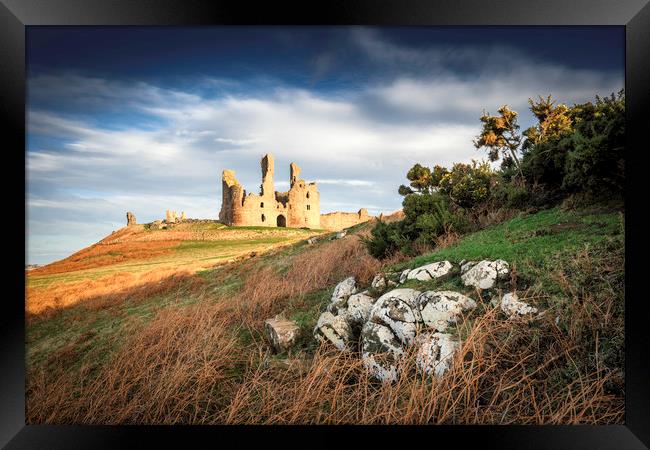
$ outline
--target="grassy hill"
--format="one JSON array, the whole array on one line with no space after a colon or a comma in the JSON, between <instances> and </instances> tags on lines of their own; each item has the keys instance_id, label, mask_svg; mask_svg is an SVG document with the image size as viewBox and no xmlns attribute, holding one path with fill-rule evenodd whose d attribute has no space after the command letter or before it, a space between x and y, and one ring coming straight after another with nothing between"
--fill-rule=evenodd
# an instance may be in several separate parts
<instances>
[{"instance_id":1,"label":"grassy hill","mask_svg":"<svg viewBox=\"0 0 650 450\"><path fill-rule=\"evenodd\" d=\"M171 229L153 229L148 224L125 227L116 231L100 241L62 260L29 271L27 277L27 312L39 313L50 308L60 308L103 293L114 292L116 283L121 288L140 285L180 272L189 273L221 263L259 253L322 233L323 230L257 227L229 227L214 221L204 220L178 223Z\"/></svg>"},{"instance_id":2,"label":"grassy hill","mask_svg":"<svg viewBox=\"0 0 650 450\"><path fill-rule=\"evenodd\" d=\"M332 240L327 233L313 246L304 241L314 232L299 230L227 228L213 225L173 230L122 229L99 243L51 267L31 271L28 276L27 377L27 419L29 423L573 423L623 421L623 328L624 240L622 214L616 211L567 211L556 208L518 217L462 238L436 251L411 259L400 256L383 263L369 256L358 237L368 234L370 223L352 227L345 238ZM498 316L490 301L453 282L408 282L406 286L421 289L453 288L478 298L480 306L458 331L465 341L461 357L445 379L433 382L412 376L392 385L370 381L358 358L316 344L310 335L337 282L352 275L365 287L378 271L394 271L444 259L452 261L504 258L515 268L513 286L527 302L548 311L538 324L513 324ZM297 321L303 331L300 346L289 354L272 355L263 333L264 320L278 314ZM234 259L210 268L206 265ZM242 257L256 251L255 257Z\"/></svg>"}]
</instances>

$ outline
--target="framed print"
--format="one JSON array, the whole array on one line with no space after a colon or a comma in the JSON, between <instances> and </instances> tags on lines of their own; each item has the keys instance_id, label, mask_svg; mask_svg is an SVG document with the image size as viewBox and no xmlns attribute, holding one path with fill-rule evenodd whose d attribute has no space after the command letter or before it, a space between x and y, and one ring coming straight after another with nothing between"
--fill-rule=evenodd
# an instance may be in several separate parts
<instances>
[{"instance_id":1,"label":"framed print","mask_svg":"<svg viewBox=\"0 0 650 450\"><path fill-rule=\"evenodd\" d=\"M176 446L198 438L217 443L223 434L266 439L310 439L321 433L343 433L366 440L419 438L440 445L479 444L493 448L646 448L650 443L647 332L644 295L643 142L649 81L647 63L650 9L645 2L458 2L331 2L309 7L198 1L1 1L2 112L9 139L7 172L25 183L24 204L7 176L8 228L24 227L24 263L11 258L2 335L1 442L8 448L110 448L123 445Z\"/></svg>"}]
</instances>

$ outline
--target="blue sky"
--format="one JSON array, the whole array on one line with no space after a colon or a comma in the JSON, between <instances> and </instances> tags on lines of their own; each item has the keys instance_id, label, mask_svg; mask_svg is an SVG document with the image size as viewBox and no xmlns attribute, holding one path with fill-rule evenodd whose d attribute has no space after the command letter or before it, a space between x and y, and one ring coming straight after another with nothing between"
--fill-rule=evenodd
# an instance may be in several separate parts
<instances>
[{"instance_id":1,"label":"blue sky","mask_svg":"<svg viewBox=\"0 0 650 450\"><path fill-rule=\"evenodd\" d=\"M402 205L396 187L404 181L404 174L415 162L444 165L486 157L471 144L480 127L479 116L507 104L519 112L522 129L533 123L526 99L549 94L568 105L611 93L624 87L624 32L622 27L196 27L27 27L28 98L27 129L27 262L41 264L60 259L98 240L124 225L126 210L133 211L141 223L163 218L166 209L185 211L190 218L217 218L220 206L222 169L232 168L249 192L260 188L259 158L266 152L276 156L276 190L287 190L289 162L300 164L304 179L319 182L322 212L353 211L366 206L372 214L392 212Z\"/></svg>"}]
</instances>

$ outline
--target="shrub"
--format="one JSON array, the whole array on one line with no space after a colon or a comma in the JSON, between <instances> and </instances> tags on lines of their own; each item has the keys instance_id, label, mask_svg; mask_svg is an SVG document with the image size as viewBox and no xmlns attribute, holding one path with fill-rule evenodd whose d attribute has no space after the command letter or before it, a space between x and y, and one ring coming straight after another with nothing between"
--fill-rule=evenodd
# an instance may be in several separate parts
<instances>
[{"instance_id":1,"label":"shrub","mask_svg":"<svg viewBox=\"0 0 650 450\"><path fill-rule=\"evenodd\" d=\"M552 191L557 198L572 193L582 192L593 195L599 195L603 193L622 193L624 184L625 108L624 94L622 90L618 95L603 99L596 97L596 103L589 102L568 108L561 105L551 111L562 120L562 127L552 127L546 123L549 119L544 119L537 128L531 128L524 133L528 138L523 146L522 170L528 183L539 183L548 191Z\"/></svg>"},{"instance_id":2,"label":"shrub","mask_svg":"<svg viewBox=\"0 0 650 450\"><path fill-rule=\"evenodd\" d=\"M616 95L602 99L597 96L595 104L588 103L576 106L574 113L576 122L575 132L572 136L572 147L567 156L563 186L567 190L574 191L583 191L594 194L609 192L622 193L624 187L625 167L625 103L623 91Z\"/></svg>"},{"instance_id":3,"label":"shrub","mask_svg":"<svg viewBox=\"0 0 650 450\"><path fill-rule=\"evenodd\" d=\"M439 185L440 191L448 195L453 202L457 205L464 208L471 208L487 200L490 194L490 188L494 178L494 173L487 162L478 163L472 160L472 164L457 163L453 165L452 170L442 176Z\"/></svg>"},{"instance_id":4,"label":"shrub","mask_svg":"<svg viewBox=\"0 0 650 450\"><path fill-rule=\"evenodd\" d=\"M452 207L448 198L441 194L413 194L406 196L403 202L403 210L406 216L402 221L390 223L378 222L372 230L370 237L363 240L371 256L381 259L391 256L398 250L409 256L418 253L416 249L435 245L436 238L448 232L460 233L466 230L470 224L466 214L462 209Z\"/></svg>"},{"instance_id":5,"label":"shrub","mask_svg":"<svg viewBox=\"0 0 650 450\"><path fill-rule=\"evenodd\" d=\"M362 238L362 241L366 247L370 255L378 259L385 259L410 242L402 233L402 222L397 222L387 223L380 220L371 231L371 236L367 238Z\"/></svg>"}]
</instances>

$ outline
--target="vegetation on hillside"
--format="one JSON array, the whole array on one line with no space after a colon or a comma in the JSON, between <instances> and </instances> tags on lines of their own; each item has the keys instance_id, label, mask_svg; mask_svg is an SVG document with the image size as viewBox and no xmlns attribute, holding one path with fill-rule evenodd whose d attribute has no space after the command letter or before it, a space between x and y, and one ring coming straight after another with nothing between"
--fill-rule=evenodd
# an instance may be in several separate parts
<instances>
[{"instance_id":1,"label":"vegetation on hillside","mask_svg":"<svg viewBox=\"0 0 650 450\"><path fill-rule=\"evenodd\" d=\"M500 169L494 171L488 162L457 163L450 169L438 165L429 168L417 163L406 174L410 186L401 185L397 191L405 197L403 203L405 219L399 222L377 224L366 244L369 251L374 257L385 258L397 252L412 256L434 248L443 236L474 231L512 216L518 211L551 207L570 200L586 204L608 200L621 205L624 185L625 157L624 150L625 128L625 98L622 90L616 95L569 107L563 104L556 105L551 97L530 100L530 109L539 122L520 134L517 119L518 114L505 105L498 110L498 115L494 116L484 113L480 119L482 127L474 143L477 148L487 150L489 161L501 161Z\"/></svg>"}]
</instances>

